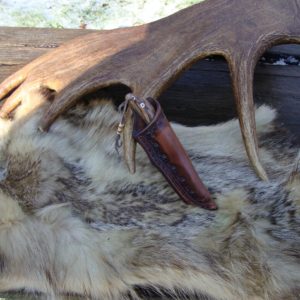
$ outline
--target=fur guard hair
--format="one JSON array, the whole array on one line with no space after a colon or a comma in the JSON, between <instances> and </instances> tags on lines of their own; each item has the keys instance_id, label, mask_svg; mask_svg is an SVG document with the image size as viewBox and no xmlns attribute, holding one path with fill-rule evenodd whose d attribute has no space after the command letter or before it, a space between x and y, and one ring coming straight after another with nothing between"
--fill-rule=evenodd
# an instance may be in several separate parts
<instances>
[{"instance_id":1,"label":"fur guard hair","mask_svg":"<svg viewBox=\"0 0 300 300\"><path fill-rule=\"evenodd\" d=\"M0 291L20 290L50 299L64 299L70 295L85 299L151 299L155 297L181 299L252 300L267 299L277 300L299 299L300 283L300 248L299 229L300 180L298 147L284 129L276 123L276 112L265 105L257 109L256 118L259 137L261 158L269 173L270 182L263 182L258 179L250 166L246 156L237 119L215 126L189 128L175 123L173 127L190 155L197 170L219 205L219 210L213 212L184 204L171 189L161 175L150 163L142 150L138 149L136 174L131 176L114 150L115 134L119 116L112 103L106 100L97 100L78 105L58 120L47 134L36 130L45 105L41 98L41 104L33 107L29 98L18 108L13 121L0 119Z\"/></svg>"}]
</instances>

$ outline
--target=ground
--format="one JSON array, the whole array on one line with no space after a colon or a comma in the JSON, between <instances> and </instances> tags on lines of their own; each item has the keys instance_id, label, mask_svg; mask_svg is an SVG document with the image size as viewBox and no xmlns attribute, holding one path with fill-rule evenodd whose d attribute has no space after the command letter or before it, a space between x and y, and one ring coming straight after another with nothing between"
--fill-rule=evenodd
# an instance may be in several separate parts
<instances>
[{"instance_id":1,"label":"ground","mask_svg":"<svg viewBox=\"0 0 300 300\"><path fill-rule=\"evenodd\" d=\"M0 26L14 26L37 27L72 28L79 28L85 27L91 29L108 29L112 28L136 25L156 20L171 14L190 5L201 2L203 0L89 0L85 1L79 0L64 0L60 1L54 0L48 0L47 4L42 0L0 0Z\"/></svg>"}]
</instances>

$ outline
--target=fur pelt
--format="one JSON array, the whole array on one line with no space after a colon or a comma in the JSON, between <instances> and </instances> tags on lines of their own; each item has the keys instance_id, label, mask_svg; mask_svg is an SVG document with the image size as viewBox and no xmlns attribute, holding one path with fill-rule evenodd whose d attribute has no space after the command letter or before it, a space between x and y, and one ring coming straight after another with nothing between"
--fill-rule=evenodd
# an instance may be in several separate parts
<instances>
[{"instance_id":1,"label":"fur pelt","mask_svg":"<svg viewBox=\"0 0 300 300\"><path fill-rule=\"evenodd\" d=\"M300 177L298 148L291 137L276 121L276 112L265 105L257 109L256 118L261 158L269 173L270 181L264 182L258 179L248 162L237 119L215 126L190 128L177 124L172 125L190 155L197 170L219 205L219 211L209 211L184 204L173 191L160 174L150 163L142 149L137 149L137 174L131 175L114 149L115 135L119 114L109 100L97 100L78 105L57 121L46 134L37 130L41 115L48 105L42 101L34 108L30 99L23 101L12 120L0 120L0 291L20 290L36 293L41 297L60 299L71 295L94 299L149 299L155 296L194 299L242 300L247 299L299 299L300 281L300 246L299 231Z\"/></svg>"}]
</instances>

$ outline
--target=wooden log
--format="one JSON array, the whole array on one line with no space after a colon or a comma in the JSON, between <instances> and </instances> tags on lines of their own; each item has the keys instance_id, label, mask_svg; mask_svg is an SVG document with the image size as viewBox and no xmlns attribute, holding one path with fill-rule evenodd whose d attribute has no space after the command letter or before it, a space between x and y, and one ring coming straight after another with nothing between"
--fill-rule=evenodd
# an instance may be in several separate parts
<instances>
[{"instance_id":1,"label":"wooden log","mask_svg":"<svg viewBox=\"0 0 300 300\"><path fill-rule=\"evenodd\" d=\"M161 95L160 99L168 117L172 120L189 125L212 124L224 121L236 115L228 67L226 62L217 56L195 63L190 69L186 71ZM7 27L0 27L0 82L29 62L66 41L78 36L93 32L93 30L71 29L11 28ZM260 61L256 68L254 84L254 92L256 104L267 103L279 109L280 118L294 133L300 136L300 65L271 65ZM268 50L264 55L266 61L273 61L290 56L300 59L300 45L281 45ZM127 89L121 86L103 91L105 95L112 93L117 102L121 102Z\"/></svg>"}]
</instances>

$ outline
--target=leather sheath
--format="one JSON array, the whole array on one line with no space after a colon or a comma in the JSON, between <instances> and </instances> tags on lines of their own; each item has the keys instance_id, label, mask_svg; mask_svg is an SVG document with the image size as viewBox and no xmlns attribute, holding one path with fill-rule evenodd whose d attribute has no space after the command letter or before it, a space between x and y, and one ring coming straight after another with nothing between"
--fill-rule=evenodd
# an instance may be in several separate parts
<instances>
[{"instance_id":1,"label":"leather sheath","mask_svg":"<svg viewBox=\"0 0 300 300\"><path fill-rule=\"evenodd\" d=\"M155 109L155 116L147 125L136 111L134 111L134 118L133 137L142 147L144 149L153 165L161 172L169 183L184 202L200 206L206 209L213 210L217 209L217 206L211 197L206 187L205 187L193 166L191 161L186 152L169 123L159 103L155 100L151 98L146 99L152 104Z\"/></svg>"}]
</instances>

